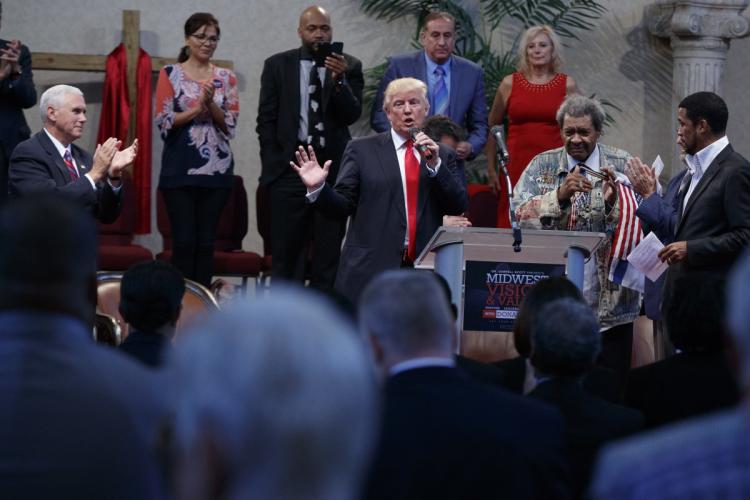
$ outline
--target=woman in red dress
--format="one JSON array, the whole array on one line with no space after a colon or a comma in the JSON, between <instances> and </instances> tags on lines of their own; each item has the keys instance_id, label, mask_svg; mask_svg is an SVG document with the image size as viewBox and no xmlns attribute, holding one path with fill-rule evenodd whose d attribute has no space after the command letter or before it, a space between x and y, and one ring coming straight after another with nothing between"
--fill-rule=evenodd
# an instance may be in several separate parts
<instances>
[{"instance_id":1,"label":"woman in red dress","mask_svg":"<svg viewBox=\"0 0 750 500\"><path fill-rule=\"evenodd\" d=\"M556 121L556 111L567 95L577 92L572 78L561 72L561 42L551 27L543 25L528 28L522 38L519 47L517 71L503 79L496 92L489 118L489 126L502 124L507 114L508 122L507 144L510 158L508 168L513 187L532 158L541 152L563 146L559 127ZM489 186L498 194L498 227L510 228L506 185L502 176L498 177L495 153L495 141L491 133L487 143L488 171Z\"/></svg>"}]
</instances>

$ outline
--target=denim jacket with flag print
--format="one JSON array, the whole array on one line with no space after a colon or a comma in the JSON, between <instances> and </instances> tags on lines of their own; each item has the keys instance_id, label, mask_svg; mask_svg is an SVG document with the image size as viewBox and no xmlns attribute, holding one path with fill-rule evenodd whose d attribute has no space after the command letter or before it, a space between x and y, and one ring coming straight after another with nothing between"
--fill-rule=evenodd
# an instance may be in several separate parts
<instances>
[{"instance_id":1,"label":"denim jacket with flag print","mask_svg":"<svg viewBox=\"0 0 750 500\"><path fill-rule=\"evenodd\" d=\"M623 287L609 280L609 268L611 248L620 213L619 199L609 211L604 202L601 179L590 178L593 188L590 194L590 204L578 203L574 200L561 206L557 198L557 189L562 183L569 169L565 149L563 147L541 153L532 159L514 188L514 203L517 219L522 228L600 232L607 234L607 238L598 248L586 264L584 275L584 298L597 313L600 326L603 330L622 324L632 322L639 314L642 295L634 290ZM598 143L600 167L611 166L617 172L624 173L627 161L631 156L625 151Z\"/></svg>"}]
</instances>

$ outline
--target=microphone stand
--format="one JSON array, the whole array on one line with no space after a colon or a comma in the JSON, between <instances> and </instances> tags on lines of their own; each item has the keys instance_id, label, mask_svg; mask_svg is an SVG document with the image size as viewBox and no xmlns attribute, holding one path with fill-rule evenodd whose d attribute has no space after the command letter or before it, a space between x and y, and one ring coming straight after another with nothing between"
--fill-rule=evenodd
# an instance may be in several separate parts
<instances>
[{"instance_id":1,"label":"microphone stand","mask_svg":"<svg viewBox=\"0 0 750 500\"><path fill-rule=\"evenodd\" d=\"M500 147L498 146L496 154L498 169L497 176L502 171L506 186L508 199L509 219L511 223L512 232L514 241L513 246L514 252L521 252L522 236L521 229L516 218L515 211L513 207L513 190L507 166L508 157L501 153Z\"/></svg>"}]
</instances>

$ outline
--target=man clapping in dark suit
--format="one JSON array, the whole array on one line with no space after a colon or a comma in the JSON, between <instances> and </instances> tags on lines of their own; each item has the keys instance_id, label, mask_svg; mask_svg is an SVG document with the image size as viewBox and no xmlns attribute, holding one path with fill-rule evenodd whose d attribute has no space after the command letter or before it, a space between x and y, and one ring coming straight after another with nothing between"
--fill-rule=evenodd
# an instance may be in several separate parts
<instances>
[{"instance_id":1,"label":"man clapping in dark suit","mask_svg":"<svg viewBox=\"0 0 750 500\"><path fill-rule=\"evenodd\" d=\"M556 409L471 379L455 367L453 356L456 341L454 321L446 297L437 280L430 272L403 269L388 271L375 278L365 290L360 301L359 326L372 350L373 357L385 377L383 418L379 444L364 498L397 500L414 499L456 499L535 498L544 499L567 498L567 491L562 479L562 420Z\"/></svg>"},{"instance_id":2,"label":"man clapping in dark suit","mask_svg":"<svg viewBox=\"0 0 750 500\"><path fill-rule=\"evenodd\" d=\"M120 150L121 142L113 137L97 147L93 156L74 144L82 135L86 117L86 104L82 93L78 88L66 85L57 85L45 91L40 100L40 111L44 126L43 130L18 145L13 152L10 163L9 193L11 197L21 197L34 193L57 192L77 202L103 223L113 222L119 214L122 170L132 163L137 153L137 138L129 148Z\"/></svg>"},{"instance_id":3,"label":"man clapping in dark suit","mask_svg":"<svg viewBox=\"0 0 750 500\"><path fill-rule=\"evenodd\" d=\"M685 150L688 169L677 174L671 182L668 191L677 193L663 199L653 195L646 198L638 209L638 215L651 221L673 236L658 256L669 264L663 297L671 296L676 282L688 275L697 282L699 277L703 280L718 281L721 287L731 267L750 241L750 163L732 148L726 135L728 109L723 99L712 92L698 92L685 97L678 106L677 142ZM630 168L643 167L639 162L635 162Z\"/></svg>"},{"instance_id":4,"label":"man clapping in dark suit","mask_svg":"<svg viewBox=\"0 0 750 500\"><path fill-rule=\"evenodd\" d=\"M331 188L325 181L331 167L331 161L326 161L321 169L313 149L299 148L295 167L308 191L307 198L323 211L341 219L352 216L342 253L335 285L335 289L354 302L372 277L385 270L412 264L442 222L443 215L459 215L465 210L467 203L466 189L458 170L455 153L447 147L440 146L421 131L411 138L410 129L421 126L429 109L425 83L412 78L405 78L392 81L386 90L384 105L391 127L387 132L351 141L347 147L335 187Z\"/></svg>"},{"instance_id":5,"label":"man clapping in dark suit","mask_svg":"<svg viewBox=\"0 0 750 500\"><path fill-rule=\"evenodd\" d=\"M265 61L262 75L256 131L259 137L262 168L260 184L270 189L272 273L274 279L304 281L307 256L307 244L312 239L311 285L321 289L330 289L333 285L339 258L344 225L342 220L329 218L304 202L305 188L289 166L298 145L312 146L318 158L332 161L331 183L335 181L343 151L351 137L348 127L360 117L364 82L361 61L347 54L332 53L321 61L322 46L332 41L331 19L327 11L316 5L304 10L300 17L298 33L302 42L302 47L275 54Z\"/></svg>"}]
</instances>

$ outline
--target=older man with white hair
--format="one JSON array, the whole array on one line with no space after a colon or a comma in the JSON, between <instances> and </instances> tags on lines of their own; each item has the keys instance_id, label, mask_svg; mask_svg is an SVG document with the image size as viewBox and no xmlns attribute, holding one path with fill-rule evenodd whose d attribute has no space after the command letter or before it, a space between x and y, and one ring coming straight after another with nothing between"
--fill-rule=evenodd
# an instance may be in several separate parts
<instances>
[{"instance_id":1,"label":"older man with white hair","mask_svg":"<svg viewBox=\"0 0 750 500\"><path fill-rule=\"evenodd\" d=\"M98 146L93 156L74 144L82 135L86 120L86 104L81 89L66 85L56 85L45 91L40 100L40 113L44 129L15 147L10 162L9 193L12 198L25 196L33 193L58 192L83 206L102 222L113 222L119 214L122 170L132 163L137 153L138 146L137 138L130 147L121 150L121 141L111 137Z\"/></svg>"},{"instance_id":2,"label":"older man with white hair","mask_svg":"<svg viewBox=\"0 0 750 500\"><path fill-rule=\"evenodd\" d=\"M738 407L669 427L657 432L614 445L602 454L590 495L591 499L624 500L695 498L735 499L750 498L750 381L750 253L746 252L732 272L727 290L729 338L733 360L739 365L739 383L744 398Z\"/></svg>"},{"instance_id":3,"label":"older man with white hair","mask_svg":"<svg viewBox=\"0 0 750 500\"><path fill-rule=\"evenodd\" d=\"M370 360L354 328L327 303L309 291L277 288L272 296L238 304L216 316L176 344L167 368L172 377L177 451L177 497L181 500L215 498L235 499L318 500L342 500L358 498L361 481L373 444L378 414L375 377Z\"/></svg>"}]
</instances>

